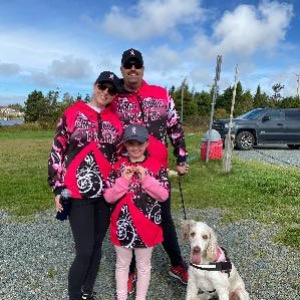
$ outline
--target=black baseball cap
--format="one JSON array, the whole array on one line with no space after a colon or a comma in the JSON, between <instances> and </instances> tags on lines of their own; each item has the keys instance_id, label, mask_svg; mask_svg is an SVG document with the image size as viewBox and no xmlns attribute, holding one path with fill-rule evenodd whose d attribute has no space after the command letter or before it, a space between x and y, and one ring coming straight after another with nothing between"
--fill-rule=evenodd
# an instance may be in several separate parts
<instances>
[{"instance_id":1,"label":"black baseball cap","mask_svg":"<svg viewBox=\"0 0 300 300\"><path fill-rule=\"evenodd\" d=\"M126 61L130 60L134 60L138 61L143 67L144 62L143 61L143 57L141 52L135 49L131 48L125 51L124 50L121 61L122 66Z\"/></svg>"},{"instance_id":2,"label":"black baseball cap","mask_svg":"<svg viewBox=\"0 0 300 300\"><path fill-rule=\"evenodd\" d=\"M96 84L107 82L112 84L116 89L118 92L120 89L120 80L117 75L116 76L113 72L107 71L102 71L96 80L95 83Z\"/></svg>"},{"instance_id":3,"label":"black baseball cap","mask_svg":"<svg viewBox=\"0 0 300 300\"><path fill-rule=\"evenodd\" d=\"M143 143L145 143L148 139L148 132L146 128L144 126L136 124L137 125L131 124L124 130L124 131L122 139L122 142L125 142L131 140L137 141Z\"/></svg>"}]
</instances>

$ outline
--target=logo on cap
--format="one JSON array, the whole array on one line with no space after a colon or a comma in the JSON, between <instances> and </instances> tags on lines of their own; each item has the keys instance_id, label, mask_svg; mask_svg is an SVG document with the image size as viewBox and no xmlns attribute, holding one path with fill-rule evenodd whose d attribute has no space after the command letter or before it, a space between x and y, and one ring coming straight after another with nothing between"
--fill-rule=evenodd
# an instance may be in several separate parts
<instances>
[{"instance_id":1,"label":"logo on cap","mask_svg":"<svg viewBox=\"0 0 300 300\"><path fill-rule=\"evenodd\" d=\"M113 80L114 78L114 74L111 73L109 76L110 77L108 78Z\"/></svg>"},{"instance_id":2,"label":"logo on cap","mask_svg":"<svg viewBox=\"0 0 300 300\"><path fill-rule=\"evenodd\" d=\"M136 127L132 127L132 134L136 134Z\"/></svg>"},{"instance_id":3,"label":"logo on cap","mask_svg":"<svg viewBox=\"0 0 300 300\"><path fill-rule=\"evenodd\" d=\"M130 54L134 56L135 56L135 53L133 49L130 51Z\"/></svg>"}]
</instances>

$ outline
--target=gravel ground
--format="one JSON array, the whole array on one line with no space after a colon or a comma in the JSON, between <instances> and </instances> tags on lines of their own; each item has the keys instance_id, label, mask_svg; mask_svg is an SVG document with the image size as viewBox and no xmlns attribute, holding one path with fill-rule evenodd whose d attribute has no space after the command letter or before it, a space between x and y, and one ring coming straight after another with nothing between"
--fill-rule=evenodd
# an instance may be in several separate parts
<instances>
[{"instance_id":1,"label":"gravel ground","mask_svg":"<svg viewBox=\"0 0 300 300\"><path fill-rule=\"evenodd\" d=\"M252 150L248 151L234 151L234 154L245 160L258 160L262 162L282 165L288 167L296 167L300 168L300 150L296 150L290 149L284 145L279 146L279 145L271 145L267 146L263 146L257 147Z\"/></svg>"},{"instance_id":2,"label":"gravel ground","mask_svg":"<svg viewBox=\"0 0 300 300\"><path fill-rule=\"evenodd\" d=\"M0 292L0 299L13 300L24 300L67 299L66 281L68 269L74 254L74 246L69 228L68 222L55 221L53 211L49 211L37 216L34 220L26 223L15 223L5 212L0 212L0 277L1 281ZM225 226L218 223L222 212L218 210L200 210L187 211L188 218L202 220L215 227L219 237L220 244L225 247L240 273L253 300L263 300L268 299L281 300L300 299L299 288L300 252L283 246L275 244L271 241L272 236L278 231L278 227L267 227L250 220L246 220ZM185 299L185 287L167 274L169 263L166 255L160 245L154 252L152 277L148 300L181 300ZM101 269L94 289L101 300L113 300L114 288L114 251L107 238L104 245ZM188 260L189 252L188 245L180 240L184 257ZM178 215L175 220L177 225L182 216ZM133 300L132 295L129 299Z\"/></svg>"},{"instance_id":3,"label":"gravel ground","mask_svg":"<svg viewBox=\"0 0 300 300\"><path fill-rule=\"evenodd\" d=\"M0 210L0 299L13 300L50 300L67 299L67 291L66 286L68 269L74 256L74 246L68 222L62 222L55 220L53 211L49 211L37 216L32 221L24 222L17 222L4 212ZM300 299L300 252L272 242L272 237L278 232L279 228L275 226L269 227L250 220L245 220L227 225L219 223L222 212L218 210L199 210L187 211L188 219L194 219L206 221L210 226L215 227L219 237L220 244L227 249L230 257L239 271L253 300L283 300ZM185 286L168 275L169 261L161 246L159 246L154 250L152 276L148 300L181 300L185 299ZM235 151L235 155L248 160L258 160L290 166L300 167L300 150L289 150L285 147L279 147L272 149L261 147L251 151ZM94 289L101 300L113 300L115 284L114 279L114 251L107 237L103 249L103 255L100 272ZM183 255L188 261L189 251L188 245L180 240ZM174 215L177 228L182 215ZM134 299L131 295L130 300Z\"/></svg>"}]
</instances>

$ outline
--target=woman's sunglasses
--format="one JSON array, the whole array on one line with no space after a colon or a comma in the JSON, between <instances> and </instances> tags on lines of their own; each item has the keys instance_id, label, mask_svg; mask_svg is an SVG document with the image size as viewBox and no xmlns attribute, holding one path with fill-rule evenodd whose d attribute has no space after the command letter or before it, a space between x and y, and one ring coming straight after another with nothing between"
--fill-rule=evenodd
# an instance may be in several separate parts
<instances>
[{"instance_id":1,"label":"woman's sunglasses","mask_svg":"<svg viewBox=\"0 0 300 300\"><path fill-rule=\"evenodd\" d=\"M131 69L133 65L134 67L135 65L135 69L139 69L143 68L143 64L141 62L134 60L127 60L129 61L125 61L123 64L123 67L126 69Z\"/></svg>"},{"instance_id":2,"label":"woman's sunglasses","mask_svg":"<svg viewBox=\"0 0 300 300\"><path fill-rule=\"evenodd\" d=\"M105 83L98 83L97 86L100 89L98 90L105 91L106 89L108 90L108 94L112 96L116 95L117 93L117 91L115 87Z\"/></svg>"}]
</instances>

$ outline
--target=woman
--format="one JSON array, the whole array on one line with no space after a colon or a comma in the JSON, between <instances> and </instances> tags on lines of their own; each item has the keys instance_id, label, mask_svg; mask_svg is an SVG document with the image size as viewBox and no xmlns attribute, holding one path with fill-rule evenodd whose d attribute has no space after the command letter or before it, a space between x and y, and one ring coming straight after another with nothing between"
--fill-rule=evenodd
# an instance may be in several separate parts
<instances>
[{"instance_id":1,"label":"woman","mask_svg":"<svg viewBox=\"0 0 300 300\"><path fill-rule=\"evenodd\" d=\"M103 189L111 168L111 164L115 162L116 147L122 134L122 126L117 117L111 112L110 105L118 90L119 78L112 72L104 71L99 76L93 86L93 96L90 103L86 103L80 100L67 109L59 121L49 159L48 172L48 181L55 195L55 207L58 214L64 212L63 199L68 198L71 208L68 216L75 244L76 254L69 271L68 284L69 300L96 299L93 294L93 288L99 267L101 256L101 248L104 237L109 225L110 215L110 208L103 198Z\"/></svg>"}]
</instances>

